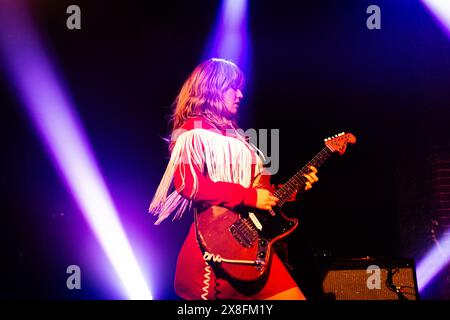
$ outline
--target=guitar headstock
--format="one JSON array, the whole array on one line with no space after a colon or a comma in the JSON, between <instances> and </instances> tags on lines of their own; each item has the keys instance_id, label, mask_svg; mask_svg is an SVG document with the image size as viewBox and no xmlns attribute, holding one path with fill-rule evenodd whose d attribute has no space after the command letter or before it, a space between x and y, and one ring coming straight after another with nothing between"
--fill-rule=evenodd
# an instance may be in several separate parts
<instances>
[{"instance_id":1,"label":"guitar headstock","mask_svg":"<svg viewBox=\"0 0 450 320\"><path fill-rule=\"evenodd\" d=\"M324 139L325 145L333 152L337 152L341 155L344 154L348 143L354 144L356 142L356 138L353 134L349 133L345 133L343 132L328 138Z\"/></svg>"}]
</instances>

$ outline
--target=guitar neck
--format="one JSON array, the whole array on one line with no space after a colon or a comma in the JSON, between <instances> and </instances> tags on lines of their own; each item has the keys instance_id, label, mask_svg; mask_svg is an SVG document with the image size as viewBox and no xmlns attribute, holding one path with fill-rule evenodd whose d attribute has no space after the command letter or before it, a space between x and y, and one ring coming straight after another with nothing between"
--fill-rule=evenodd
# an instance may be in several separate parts
<instances>
[{"instance_id":1,"label":"guitar neck","mask_svg":"<svg viewBox=\"0 0 450 320\"><path fill-rule=\"evenodd\" d=\"M311 172L310 166L313 166L317 168L325 162L333 152L327 147L324 147L317 155L302 168L292 177L279 189L273 194L280 199L278 203L280 207L297 192L300 188L304 189L303 188L307 179L303 176Z\"/></svg>"}]
</instances>

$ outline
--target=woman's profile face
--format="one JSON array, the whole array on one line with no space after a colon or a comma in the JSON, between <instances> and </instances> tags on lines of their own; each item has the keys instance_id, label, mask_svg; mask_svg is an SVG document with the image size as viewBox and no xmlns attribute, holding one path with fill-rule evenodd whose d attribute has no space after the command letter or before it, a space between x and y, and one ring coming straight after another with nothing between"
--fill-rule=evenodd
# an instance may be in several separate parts
<instances>
[{"instance_id":1,"label":"woman's profile face","mask_svg":"<svg viewBox=\"0 0 450 320\"><path fill-rule=\"evenodd\" d=\"M224 94L225 105L228 112L234 115L238 112L240 101L243 97L242 91L239 89L235 89L231 87L231 88L227 89Z\"/></svg>"}]
</instances>

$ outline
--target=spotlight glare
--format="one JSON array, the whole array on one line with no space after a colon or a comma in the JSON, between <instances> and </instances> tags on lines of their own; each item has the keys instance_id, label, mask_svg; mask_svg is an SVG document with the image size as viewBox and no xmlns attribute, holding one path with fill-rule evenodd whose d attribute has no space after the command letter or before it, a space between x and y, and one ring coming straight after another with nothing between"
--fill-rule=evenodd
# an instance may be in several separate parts
<instances>
[{"instance_id":1,"label":"spotlight glare","mask_svg":"<svg viewBox=\"0 0 450 320\"><path fill-rule=\"evenodd\" d=\"M152 297L129 244L106 186L104 182L92 151L71 103L60 84L34 29L23 2L19 0L2 2L0 10L0 51L4 57L5 67L29 115L46 146L47 150L69 189L119 277L126 291L128 297L132 299L151 299Z\"/></svg>"},{"instance_id":2,"label":"spotlight glare","mask_svg":"<svg viewBox=\"0 0 450 320\"><path fill-rule=\"evenodd\" d=\"M422 1L429 10L440 24L446 29L448 37L449 35L450 37L450 1L442 0L422 0Z\"/></svg>"},{"instance_id":3,"label":"spotlight glare","mask_svg":"<svg viewBox=\"0 0 450 320\"><path fill-rule=\"evenodd\" d=\"M247 25L247 0L223 0L217 20L216 25L212 33L203 57L204 60L213 57L229 59L239 65L245 72L247 68L249 52L248 34Z\"/></svg>"}]
</instances>

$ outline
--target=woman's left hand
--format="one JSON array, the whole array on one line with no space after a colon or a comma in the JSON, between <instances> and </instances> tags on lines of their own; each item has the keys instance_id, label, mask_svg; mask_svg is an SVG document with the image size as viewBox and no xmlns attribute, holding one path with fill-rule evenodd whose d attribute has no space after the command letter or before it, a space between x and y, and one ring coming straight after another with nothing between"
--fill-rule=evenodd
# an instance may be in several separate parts
<instances>
[{"instance_id":1,"label":"woman's left hand","mask_svg":"<svg viewBox=\"0 0 450 320\"><path fill-rule=\"evenodd\" d=\"M309 173L304 175L304 177L306 177L308 181L306 181L305 186L305 191L311 189L313 184L319 180L316 174L319 171L313 166L309 166L309 167L312 171Z\"/></svg>"}]
</instances>

